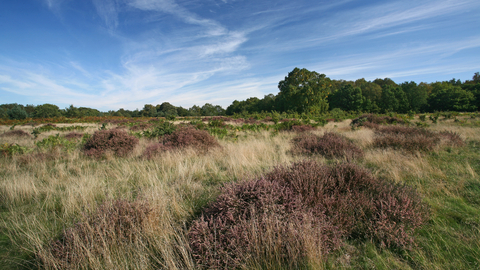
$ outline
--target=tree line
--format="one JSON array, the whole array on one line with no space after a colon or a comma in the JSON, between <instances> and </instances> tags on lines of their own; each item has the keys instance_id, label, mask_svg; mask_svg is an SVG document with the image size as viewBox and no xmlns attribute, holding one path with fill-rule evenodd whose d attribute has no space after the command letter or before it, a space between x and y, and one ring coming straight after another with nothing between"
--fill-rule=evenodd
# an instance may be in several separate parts
<instances>
[{"instance_id":1,"label":"tree line","mask_svg":"<svg viewBox=\"0 0 480 270\"><path fill-rule=\"evenodd\" d=\"M462 81L454 79L447 81L428 83L405 82L398 84L389 78L379 79L368 81L362 78L354 81L338 80L329 79L326 75L304 69L294 68L278 85L279 91L277 95L271 94L266 95L261 99L254 97L241 101L236 100L225 109L220 106L207 103L201 107L196 105L189 108L178 107L166 102L157 105L145 104L141 110L126 110L122 108L116 111L102 112L93 108L71 106L64 109L52 104L37 105L5 104L0 104L0 118L5 119L45 118L58 117L114 116L133 117L156 117L215 116L269 112L285 112L315 114L321 114L336 108L346 111L377 113L397 112L395 113L449 111L478 111L480 107L480 73L476 72L471 80Z\"/></svg>"}]
</instances>

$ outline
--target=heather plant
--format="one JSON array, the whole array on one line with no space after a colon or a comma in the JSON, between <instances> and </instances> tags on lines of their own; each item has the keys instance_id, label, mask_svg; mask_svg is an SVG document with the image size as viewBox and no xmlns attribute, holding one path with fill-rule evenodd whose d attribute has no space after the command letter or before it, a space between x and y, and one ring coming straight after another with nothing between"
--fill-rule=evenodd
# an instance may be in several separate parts
<instances>
[{"instance_id":1,"label":"heather plant","mask_svg":"<svg viewBox=\"0 0 480 270\"><path fill-rule=\"evenodd\" d=\"M326 158L343 157L348 158L346 159L360 158L364 156L363 150L343 136L337 133L331 132L327 132L322 136L318 136L314 134L309 133L301 134L292 139L293 148L292 152L296 154L319 154L325 156Z\"/></svg>"},{"instance_id":2,"label":"heather plant","mask_svg":"<svg viewBox=\"0 0 480 270\"><path fill-rule=\"evenodd\" d=\"M159 143L153 144L148 146L142 155L146 158L151 158L161 152L166 151L191 147L201 152L206 152L213 148L219 147L220 146L216 139L205 130L198 130L193 127L189 126L185 126L178 129L174 132L172 134L166 135L160 139Z\"/></svg>"},{"instance_id":3,"label":"heather plant","mask_svg":"<svg viewBox=\"0 0 480 270\"><path fill-rule=\"evenodd\" d=\"M379 126L377 125L394 124L404 124L405 122L403 119L391 116L379 116L375 114L364 114L352 120L351 125L354 128L362 126L366 126L370 128L375 128Z\"/></svg>"},{"instance_id":4,"label":"heather plant","mask_svg":"<svg viewBox=\"0 0 480 270\"><path fill-rule=\"evenodd\" d=\"M384 148L404 149L410 152L421 151L430 151L440 144L455 146L463 146L465 144L458 134L445 131L437 133L423 128L395 126L390 126L377 129L375 132L374 142L374 146Z\"/></svg>"},{"instance_id":5,"label":"heather plant","mask_svg":"<svg viewBox=\"0 0 480 270\"><path fill-rule=\"evenodd\" d=\"M263 178L226 186L217 200L206 209L200 219L193 222L189 232L189 240L194 258L199 266L206 269L235 269L251 261L270 260L265 258L282 258L273 264L289 269L299 268L303 262L310 260L307 241L313 241L319 250L320 259L325 261L329 252L343 245L344 240L372 241L382 247L408 249L415 245L414 233L428 218L428 211L418 194L408 187L397 185L375 178L369 171L354 164L339 164L331 167L312 161L302 161L287 167L277 167Z\"/></svg>"},{"instance_id":6,"label":"heather plant","mask_svg":"<svg viewBox=\"0 0 480 270\"><path fill-rule=\"evenodd\" d=\"M0 135L0 137L30 137L30 134L29 134L23 130L15 129L11 130L10 130Z\"/></svg>"},{"instance_id":7,"label":"heather plant","mask_svg":"<svg viewBox=\"0 0 480 270\"><path fill-rule=\"evenodd\" d=\"M296 163L289 167L278 167L272 172L266 175L267 180L274 181L291 188L293 192L301 195L304 203L311 208L314 213L323 213L329 222L336 226L346 239L356 239L360 240L371 239L383 246L409 249L414 243L414 231L428 219L428 212L426 206L415 191L407 187L394 184L374 177L369 171L354 164L340 164L330 167L318 163L314 161L305 161Z\"/></svg>"},{"instance_id":8,"label":"heather plant","mask_svg":"<svg viewBox=\"0 0 480 270\"><path fill-rule=\"evenodd\" d=\"M106 201L91 215L85 215L80 222L71 227L64 230L59 239L51 242L47 248L36 254L41 263L45 268L64 269L91 269L100 266L107 267L115 267L115 249L126 245L130 245L140 249L148 245L148 224L154 220L153 209L147 202L143 201L130 202L125 200ZM153 261L153 258L146 258Z\"/></svg>"},{"instance_id":9,"label":"heather plant","mask_svg":"<svg viewBox=\"0 0 480 270\"><path fill-rule=\"evenodd\" d=\"M264 179L259 179L236 184L230 184L223 188L222 193L214 203L206 209L201 218L193 222L188 235L194 259L200 268L207 269L234 269L253 261L271 262L274 257L272 264L293 269L297 268L304 260L307 253L305 242L306 238L313 240L322 251L324 256L339 245L338 233L321 215L315 216L307 212L301 198L292 192L290 188L281 185L277 182L268 181Z\"/></svg>"},{"instance_id":10,"label":"heather plant","mask_svg":"<svg viewBox=\"0 0 480 270\"><path fill-rule=\"evenodd\" d=\"M75 132L71 132L65 135L65 137L66 139L71 140L75 140L80 139L82 138L84 134L82 133Z\"/></svg>"},{"instance_id":11,"label":"heather plant","mask_svg":"<svg viewBox=\"0 0 480 270\"><path fill-rule=\"evenodd\" d=\"M83 148L84 153L88 156L92 156L98 158L104 156L107 151L113 152L116 156L123 157L131 153L139 141L136 137L129 135L126 131L118 129L112 130L101 130L97 131L89 138L87 140Z\"/></svg>"}]
</instances>

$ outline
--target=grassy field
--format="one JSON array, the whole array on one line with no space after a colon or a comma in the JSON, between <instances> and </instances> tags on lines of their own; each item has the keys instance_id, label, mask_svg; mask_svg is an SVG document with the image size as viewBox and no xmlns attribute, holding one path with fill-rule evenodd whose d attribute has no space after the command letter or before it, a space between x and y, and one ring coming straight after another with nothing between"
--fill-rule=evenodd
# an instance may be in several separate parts
<instances>
[{"instance_id":1,"label":"grassy field","mask_svg":"<svg viewBox=\"0 0 480 270\"><path fill-rule=\"evenodd\" d=\"M89 157L81 152L81 140L76 140L70 148L59 145L44 145L40 147L37 143L59 133L60 137L72 131L57 130L44 131L36 137L0 136L0 145L18 144L22 153L4 154L0 159L0 264L2 269L193 269L197 269L189 244L187 234L192 222L200 216L203 209L216 199L225 183L235 182L261 177L276 167L305 159L312 159L325 164L345 163L345 157L327 158L318 154L308 156L293 154L291 141L296 136L295 132L265 130L255 131L235 130L235 136L218 137L219 147L205 153L189 148L163 152L152 159L143 158L142 153L155 140L141 137L133 152L124 158L108 153L101 160ZM458 133L465 142L464 147L441 144L428 151L407 151L400 149L375 147L375 131L365 127L351 129L351 120L329 123L310 132L319 136L329 131L343 135L364 151L364 157L353 162L368 169L375 177L413 187L429 207L429 219L415 234L416 246L410 249L397 249L382 247L371 241L346 240L345 244L325 257L315 258L318 254L310 254L304 269L480 269L480 129L474 120L460 118L460 122L448 119L425 128L435 132L446 131ZM135 202L134 207L149 209L139 223L134 223L129 229L133 234L118 236L115 231L100 233L97 227L85 226L87 220L94 220L102 228L110 228L114 202ZM82 242L69 252L81 253L82 258L67 265L60 263L56 256L65 250L51 248L70 228L81 228L72 232L73 241L84 239L81 233L94 236L92 242ZM103 126L99 124L57 124L57 127L77 125L86 127L80 132L92 134ZM248 267L282 270L282 266L259 263ZM16 126L14 130L23 130L30 134L35 126ZM8 132L11 126L0 126L0 134ZM114 129L116 124L107 124L106 129Z\"/></svg>"}]
</instances>

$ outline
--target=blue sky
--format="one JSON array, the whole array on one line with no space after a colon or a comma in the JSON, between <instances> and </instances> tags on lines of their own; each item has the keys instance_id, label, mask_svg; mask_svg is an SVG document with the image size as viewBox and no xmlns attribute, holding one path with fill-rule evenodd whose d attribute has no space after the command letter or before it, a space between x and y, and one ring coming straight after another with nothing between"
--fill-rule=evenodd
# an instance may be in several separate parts
<instances>
[{"instance_id":1,"label":"blue sky","mask_svg":"<svg viewBox=\"0 0 480 270\"><path fill-rule=\"evenodd\" d=\"M333 79L353 80L363 78L369 80L388 77L399 83L404 81L429 82L455 79L468 80L480 69L480 0L458 0L314 1L189 0L0 0L0 103L40 104L51 103L63 108L71 104L105 110L131 109L142 108L144 104L158 104L169 102L177 106L189 107L209 103L226 107L236 100L278 93L277 84L295 67L304 68L324 74Z\"/></svg>"}]
</instances>

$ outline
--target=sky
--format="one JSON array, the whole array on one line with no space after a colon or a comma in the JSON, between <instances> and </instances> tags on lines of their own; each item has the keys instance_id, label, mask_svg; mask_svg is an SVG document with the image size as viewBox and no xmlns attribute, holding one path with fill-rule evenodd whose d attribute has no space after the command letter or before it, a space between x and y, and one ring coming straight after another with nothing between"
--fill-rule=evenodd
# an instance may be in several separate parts
<instances>
[{"instance_id":1,"label":"sky","mask_svg":"<svg viewBox=\"0 0 480 270\"><path fill-rule=\"evenodd\" d=\"M142 109L145 104L159 104L166 102L187 108L208 103L226 107L234 101L278 93L278 82L296 67L325 74L328 78L345 80L389 78L398 83L406 81L431 82L453 79L469 80L480 68L480 0L386 0L380 1L340 0L310 1L202 0L0 0L0 104L13 103L38 105L48 103L64 108L70 106L95 108L103 111L123 109Z\"/></svg>"}]
</instances>

